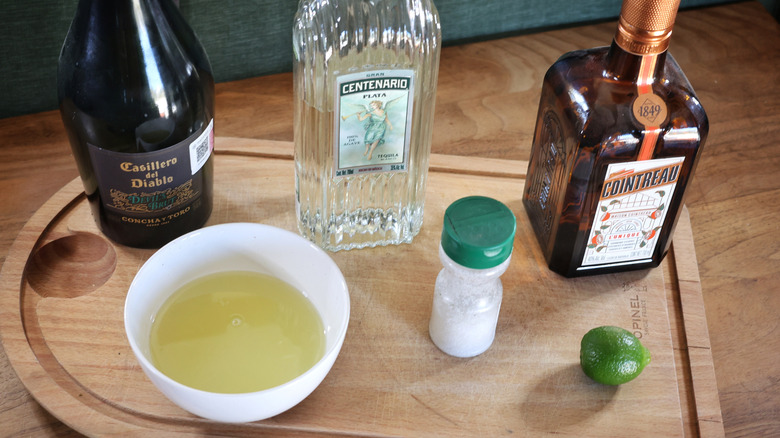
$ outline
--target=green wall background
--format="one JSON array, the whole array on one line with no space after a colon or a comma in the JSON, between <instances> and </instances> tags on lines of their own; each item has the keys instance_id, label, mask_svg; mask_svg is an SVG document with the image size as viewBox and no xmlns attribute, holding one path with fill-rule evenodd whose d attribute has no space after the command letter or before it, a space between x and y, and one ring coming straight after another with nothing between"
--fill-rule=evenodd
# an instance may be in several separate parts
<instances>
[{"instance_id":1,"label":"green wall background","mask_svg":"<svg viewBox=\"0 0 780 438\"><path fill-rule=\"evenodd\" d=\"M216 80L220 82L290 71L292 59L291 27L298 0L180 0L180 8L209 53ZM0 0L0 74L3 89L0 93L0 118L47 110L56 109L56 67L60 49L76 7L77 0ZM511 34L526 33L550 28L570 26L578 23L616 19L622 0L435 0L440 14L444 44L449 45ZM681 9L724 3L730 0L682 0ZM780 0L760 0L776 18L780 16Z\"/></svg>"}]
</instances>

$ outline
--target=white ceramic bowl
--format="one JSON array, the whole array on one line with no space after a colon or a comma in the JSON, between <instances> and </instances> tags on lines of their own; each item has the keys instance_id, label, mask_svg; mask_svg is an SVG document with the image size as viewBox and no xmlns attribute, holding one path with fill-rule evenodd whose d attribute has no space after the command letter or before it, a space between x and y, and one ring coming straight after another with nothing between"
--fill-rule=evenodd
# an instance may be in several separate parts
<instances>
[{"instance_id":1,"label":"white ceramic bowl","mask_svg":"<svg viewBox=\"0 0 780 438\"><path fill-rule=\"evenodd\" d=\"M304 399L319 385L331 368L341 348L347 329L350 310L349 294L345 280L338 267L324 251L295 233L266 225L246 223L231 223L208 227L188 233L166 245L151 256L138 272L130 287L126 298L124 316L125 328L129 343L143 370L155 386L178 406L198 416L221 422L247 422L268 418L288 410ZM167 298L181 286L198 277L217 272L235 270L249 270L276 276L302 291L314 305L322 319L326 335L325 355L313 367L295 379L273 388L257 392L238 394L213 393L191 388L172 380L153 366L149 349L150 331L154 316Z\"/></svg>"}]
</instances>

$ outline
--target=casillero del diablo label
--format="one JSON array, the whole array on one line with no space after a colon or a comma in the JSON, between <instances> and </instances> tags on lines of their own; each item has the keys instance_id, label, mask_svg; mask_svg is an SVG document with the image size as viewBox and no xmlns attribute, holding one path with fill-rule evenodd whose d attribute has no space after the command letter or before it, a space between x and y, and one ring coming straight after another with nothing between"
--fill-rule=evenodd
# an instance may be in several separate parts
<instances>
[{"instance_id":1,"label":"casillero del diablo label","mask_svg":"<svg viewBox=\"0 0 780 438\"><path fill-rule=\"evenodd\" d=\"M121 215L122 221L155 226L164 224L176 217L189 211L189 207L202 193L202 178L193 178L201 169L211 155L214 143L213 121L184 141L157 151L133 154L111 151L92 144L87 144L94 167L101 199L105 208Z\"/></svg>"},{"instance_id":2,"label":"casillero del diablo label","mask_svg":"<svg viewBox=\"0 0 780 438\"><path fill-rule=\"evenodd\" d=\"M682 166L685 157L670 158L620 163L614 163L609 165L580 269L586 269L597 266L642 263L650 260L655 249Z\"/></svg>"}]
</instances>

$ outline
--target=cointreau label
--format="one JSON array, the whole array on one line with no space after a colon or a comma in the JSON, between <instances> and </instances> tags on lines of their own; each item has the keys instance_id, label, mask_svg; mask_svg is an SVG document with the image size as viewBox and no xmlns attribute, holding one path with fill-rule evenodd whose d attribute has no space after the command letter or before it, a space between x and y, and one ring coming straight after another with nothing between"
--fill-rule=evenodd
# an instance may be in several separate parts
<instances>
[{"instance_id":1,"label":"cointreau label","mask_svg":"<svg viewBox=\"0 0 780 438\"><path fill-rule=\"evenodd\" d=\"M583 259L580 269L646 262L650 260L658 242L658 238L683 165L684 157L669 158L609 164Z\"/></svg>"}]
</instances>

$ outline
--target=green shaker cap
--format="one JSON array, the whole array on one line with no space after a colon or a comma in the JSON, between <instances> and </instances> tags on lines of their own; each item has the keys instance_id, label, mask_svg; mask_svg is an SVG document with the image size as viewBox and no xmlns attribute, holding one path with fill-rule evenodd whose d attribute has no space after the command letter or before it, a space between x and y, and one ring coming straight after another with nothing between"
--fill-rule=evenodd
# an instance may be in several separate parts
<instances>
[{"instance_id":1,"label":"green shaker cap","mask_svg":"<svg viewBox=\"0 0 780 438\"><path fill-rule=\"evenodd\" d=\"M443 250L454 261L463 266L474 269L482 269L491 268L499 265L511 255L516 227L516 220L514 215L506 205L492 198L480 196L470 196L455 201L445 210L441 243Z\"/></svg>"}]
</instances>

